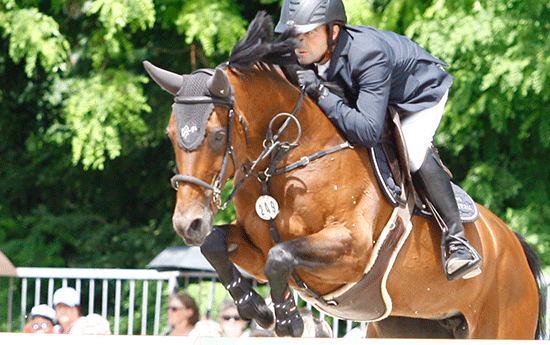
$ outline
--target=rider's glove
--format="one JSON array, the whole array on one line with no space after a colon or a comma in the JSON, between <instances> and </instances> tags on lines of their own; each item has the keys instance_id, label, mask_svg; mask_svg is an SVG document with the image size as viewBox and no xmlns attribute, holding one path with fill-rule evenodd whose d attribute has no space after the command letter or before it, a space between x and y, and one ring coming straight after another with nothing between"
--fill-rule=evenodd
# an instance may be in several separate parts
<instances>
[{"instance_id":1,"label":"rider's glove","mask_svg":"<svg viewBox=\"0 0 550 345\"><path fill-rule=\"evenodd\" d=\"M300 87L305 90L306 94L316 102L328 95L328 90L320 81L313 70L298 70L297 74Z\"/></svg>"}]
</instances>

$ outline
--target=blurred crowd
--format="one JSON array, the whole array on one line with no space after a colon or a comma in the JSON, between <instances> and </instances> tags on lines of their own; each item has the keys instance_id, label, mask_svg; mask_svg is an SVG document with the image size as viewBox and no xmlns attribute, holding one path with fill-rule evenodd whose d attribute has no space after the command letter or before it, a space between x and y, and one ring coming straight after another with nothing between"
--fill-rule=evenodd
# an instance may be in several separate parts
<instances>
[{"instance_id":1,"label":"blurred crowd","mask_svg":"<svg viewBox=\"0 0 550 345\"><path fill-rule=\"evenodd\" d=\"M218 308L215 320L211 315L210 311L201 317L197 303L190 295L184 292L169 295L166 311L168 320L168 329L162 334L170 336L211 337L229 337L233 338L248 337L276 337L275 333L271 330L267 330L260 327L254 322L250 322L241 317L234 302L228 299L222 301ZM45 304L34 306L31 310L27 323L24 328L24 333L61 334L83 334L112 335L109 321L98 314L90 314L83 317L79 293L72 287L64 287L55 291L53 298L53 308ZM303 337L323 337L328 338L332 336L331 328L326 321L315 318L311 310L304 308L300 312L304 321L304 332Z\"/></svg>"}]
</instances>

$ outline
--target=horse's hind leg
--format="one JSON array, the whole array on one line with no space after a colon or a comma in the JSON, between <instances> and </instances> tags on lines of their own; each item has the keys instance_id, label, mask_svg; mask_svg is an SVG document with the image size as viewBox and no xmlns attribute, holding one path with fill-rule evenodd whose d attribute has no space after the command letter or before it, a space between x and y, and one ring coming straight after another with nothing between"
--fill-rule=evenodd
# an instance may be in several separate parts
<instances>
[{"instance_id":1,"label":"horse's hind leg","mask_svg":"<svg viewBox=\"0 0 550 345\"><path fill-rule=\"evenodd\" d=\"M274 321L272 313L266 305L264 299L253 290L248 282L242 275L231 261L229 257L227 242L228 231L221 227L214 227L212 233L206 238L204 243L201 247L201 252L214 268L218 274L220 279L233 298L241 316L246 319L254 319L262 327L267 329L271 327Z\"/></svg>"}]
</instances>

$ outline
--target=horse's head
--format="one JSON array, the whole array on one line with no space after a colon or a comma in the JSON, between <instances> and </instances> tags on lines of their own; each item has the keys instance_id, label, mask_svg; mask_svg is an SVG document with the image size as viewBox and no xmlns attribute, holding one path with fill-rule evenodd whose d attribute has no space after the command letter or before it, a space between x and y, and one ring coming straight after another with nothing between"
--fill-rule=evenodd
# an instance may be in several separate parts
<instances>
[{"instance_id":1,"label":"horse's head","mask_svg":"<svg viewBox=\"0 0 550 345\"><path fill-rule=\"evenodd\" d=\"M172 184L177 191L177 197L173 220L174 230L190 245L201 245L208 234L212 231L214 215L218 208L224 181L234 172L237 166L236 154L233 149L232 138L238 146L241 139L248 145L249 133L252 137L258 132L263 132L257 128L248 131L240 117L241 126L233 126L235 97L244 100L270 98L260 103L256 102L244 102L255 108L255 121L261 123L258 118L261 112L264 116L276 114L277 106L273 92L274 88L264 85L266 80L259 77L257 83L250 83L250 79L246 78L251 85L245 88L230 84L229 77L235 83L235 71L246 73L265 63L294 61L291 55L298 41L291 38L293 34L292 29L280 36L278 40L271 42L273 33L271 18L261 11L251 23L245 37L235 45L225 69L219 67L214 70L198 70L189 75L181 75L158 68L145 61L144 66L153 80L166 91L175 96L172 115L167 130L175 151L175 156L178 172L172 179ZM240 94L234 96L233 86ZM247 109L240 109L243 114L247 113ZM243 135L231 135L234 131ZM287 99L283 96L279 95L278 99ZM294 88L296 99L298 90ZM261 147L261 140L258 145L252 146Z\"/></svg>"},{"instance_id":2,"label":"horse's head","mask_svg":"<svg viewBox=\"0 0 550 345\"><path fill-rule=\"evenodd\" d=\"M172 114L167 130L175 151L175 158L178 172L172 179L172 185L177 191L177 200L172 220L175 231L181 236L187 245L201 245L208 234L212 231L215 210L219 205L221 189L229 174L228 167L235 168L235 158L231 149L232 108L234 104L233 91L226 73L221 69L196 71L189 75L179 75L159 68L146 61L144 65L151 78L166 91L175 96Z\"/></svg>"}]
</instances>

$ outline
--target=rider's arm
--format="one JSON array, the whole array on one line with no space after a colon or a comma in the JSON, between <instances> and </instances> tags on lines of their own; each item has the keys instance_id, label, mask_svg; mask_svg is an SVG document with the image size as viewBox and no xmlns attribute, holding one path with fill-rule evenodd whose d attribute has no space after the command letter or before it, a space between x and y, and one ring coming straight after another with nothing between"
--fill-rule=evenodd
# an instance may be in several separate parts
<instances>
[{"instance_id":1,"label":"rider's arm","mask_svg":"<svg viewBox=\"0 0 550 345\"><path fill-rule=\"evenodd\" d=\"M369 147L373 146L381 137L388 104L391 80L391 64L386 54L380 50L370 52L361 56L361 60L352 61L352 75L359 89L356 109L346 105L343 99L329 92L327 96L319 99L318 104L335 126L344 133L347 139L353 143Z\"/></svg>"}]
</instances>

